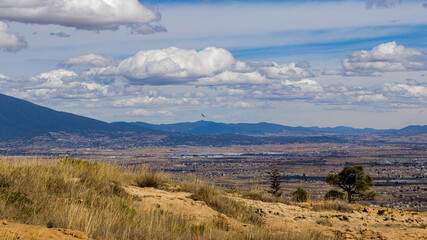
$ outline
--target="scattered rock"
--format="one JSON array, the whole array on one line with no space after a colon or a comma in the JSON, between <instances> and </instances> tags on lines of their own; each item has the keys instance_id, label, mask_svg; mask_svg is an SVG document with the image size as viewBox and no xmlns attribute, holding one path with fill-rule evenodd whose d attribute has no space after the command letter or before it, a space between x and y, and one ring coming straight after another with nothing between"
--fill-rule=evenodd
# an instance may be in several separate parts
<instances>
[{"instance_id":1,"label":"scattered rock","mask_svg":"<svg viewBox=\"0 0 427 240\"><path fill-rule=\"evenodd\" d=\"M387 211L385 210L378 210L377 214L381 216L385 214L384 213Z\"/></svg>"}]
</instances>

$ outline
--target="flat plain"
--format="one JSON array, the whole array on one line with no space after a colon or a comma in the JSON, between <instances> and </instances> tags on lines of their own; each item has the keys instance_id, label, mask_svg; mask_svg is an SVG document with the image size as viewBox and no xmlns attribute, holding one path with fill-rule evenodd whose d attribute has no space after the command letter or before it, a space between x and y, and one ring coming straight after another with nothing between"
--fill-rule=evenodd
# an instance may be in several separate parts
<instances>
[{"instance_id":1,"label":"flat plain","mask_svg":"<svg viewBox=\"0 0 427 240\"><path fill-rule=\"evenodd\" d=\"M277 166L282 176L281 182L285 198L291 199L290 192L300 187L307 190L312 200L323 200L325 193L334 188L325 183L325 179L328 174L339 172L345 165L362 165L366 173L372 176L374 180L374 185L372 189L377 195L376 200L367 204L397 209L423 212L427 210L427 146L423 144L349 144L326 143L322 144L298 144L220 147L196 147L190 146L168 147L153 147L122 150L102 149L58 149L47 152L39 151L34 154L68 157L118 165L128 168L138 169L143 165L153 170L171 173L171 177L194 175L231 191L245 192L252 191L267 191L270 182L269 175L272 168Z\"/></svg>"}]
</instances>

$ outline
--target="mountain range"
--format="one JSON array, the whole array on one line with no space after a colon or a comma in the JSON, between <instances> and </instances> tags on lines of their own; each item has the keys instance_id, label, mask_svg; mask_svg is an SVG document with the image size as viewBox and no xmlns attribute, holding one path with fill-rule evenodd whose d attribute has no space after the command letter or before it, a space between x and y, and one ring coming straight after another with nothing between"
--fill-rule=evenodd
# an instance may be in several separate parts
<instances>
[{"instance_id":1,"label":"mountain range","mask_svg":"<svg viewBox=\"0 0 427 240\"><path fill-rule=\"evenodd\" d=\"M332 128L328 127L327 128L313 127L293 127L270 123L263 122L257 123L220 123L202 120L195 122L187 122L168 124L153 124L142 122L113 122L112 124L119 126L136 126L170 132L206 134L232 134L255 135L259 135L263 136L268 135L317 135L321 133L340 133L344 134L351 133L373 133L385 131L386 130L378 130L370 128L361 129L341 126Z\"/></svg>"},{"instance_id":2,"label":"mountain range","mask_svg":"<svg viewBox=\"0 0 427 240\"><path fill-rule=\"evenodd\" d=\"M269 123L240 123L230 124L207 121L189 122L170 124L152 124L141 122L119 122L109 123L69 113L63 112L40 106L24 100L0 94L0 147L37 146L60 147L101 147L124 148L158 145L167 146L188 145L220 146L237 144L242 145L298 143L341 142L351 140L366 139L367 135L376 135L371 139L379 139L385 136L389 139L401 136L423 135L427 133L427 126L411 126L398 130L359 129L347 127L324 128L314 127L292 127ZM420 141L424 141L422 137Z\"/></svg>"}]
</instances>

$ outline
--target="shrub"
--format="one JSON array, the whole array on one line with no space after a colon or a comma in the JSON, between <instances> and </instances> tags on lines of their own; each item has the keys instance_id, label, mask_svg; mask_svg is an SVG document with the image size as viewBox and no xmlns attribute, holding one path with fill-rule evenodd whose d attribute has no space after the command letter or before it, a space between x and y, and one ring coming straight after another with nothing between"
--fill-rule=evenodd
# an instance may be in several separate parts
<instances>
[{"instance_id":1,"label":"shrub","mask_svg":"<svg viewBox=\"0 0 427 240\"><path fill-rule=\"evenodd\" d=\"M303 190L305 189L299 188L298 189L292 192L291 193L292 197L293 195L293 201L298 202L306 202L308 199L308 195L307 191Z\"/></svg>"},{"instance_id":2,"label":"shrub","mask_svg":"<svg viewBox=\"0 0 427 240\"><path fill-rule=\"evenodd\" d=\"M166 178L156 171L150 170L146 167L142 167L140 172L137 176L135 181L136 181L137 186L142 187L148 187L159 188L165 185L167 182Z\"/></svg>"},{"instance_id":3,"label":"shrub","mask_svg":"<svg viewBox=\"0 0 427 240\"><path fill-rule=\"evenodd\" d=\"M324 200L345 200L345 194L339 191L335 190L329 190L331 191L327 192L324 198L326 199Z\"/></svg>"}]
</instances>

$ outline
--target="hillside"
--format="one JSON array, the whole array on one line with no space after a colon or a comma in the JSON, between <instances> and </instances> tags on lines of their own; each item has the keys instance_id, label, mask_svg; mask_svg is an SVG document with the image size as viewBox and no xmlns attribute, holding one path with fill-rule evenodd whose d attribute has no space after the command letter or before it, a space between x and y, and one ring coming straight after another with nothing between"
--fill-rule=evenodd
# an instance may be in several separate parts
<instances>
[{"instance_id":1,"label":"hillside","mask_svg":"<svg viewBox=\"0 0 427 240\"><path fill-rule=\"evenodd\" d=\"M46 133L64 131L72 133L103 132L111 132L118 131L121 127L114 126L105 122L64 112L60 112L19 99L0 94L0 140L7 140L15 138L29 138Z\"/></svg>"},{"instance_id":2,"label":"hillside","mask_svg":"<svg viewBox=\"0 0 427 240\"><path fill-rule=\"evenodd\" d=\"M70 159L43 161L10 161L0 158L0 213L3 219L0 228L0 237L5 235L28 239L36 234L41 238L62 239L68 234L68 239L82 238L103 239L249 239L257 240L266 239L310 240L337 239L427 239L427 213L417 213L334 201L298 203L281 200L277 202L268 202L273 198L261 197L265 200L251 200L245 193L229 193L190 177L174 181L169 180L163 173L152 172L143 168L139 173L84 161ZM26 174L19 175L14 174L18 169Z\"/></svg>"}]
</instances>

